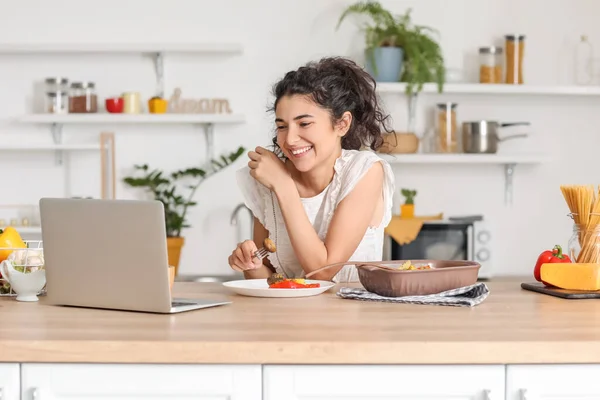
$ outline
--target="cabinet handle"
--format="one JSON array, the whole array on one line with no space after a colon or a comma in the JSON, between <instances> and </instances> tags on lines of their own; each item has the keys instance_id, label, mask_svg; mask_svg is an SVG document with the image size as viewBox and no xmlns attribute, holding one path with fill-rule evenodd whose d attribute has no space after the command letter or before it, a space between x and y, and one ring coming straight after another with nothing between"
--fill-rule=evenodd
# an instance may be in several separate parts
<instances>
[{"instance_id":1,"label":"cabinet handle","mask_svg":"<svg viewBox=\"0 0 600 400\"><path fill-rule=\"evenodd\" d=\"M39 400L39 392L37 388L33 388L31 392L32 400Z\"/></svg>"},{"instance_id":2,"label":"cabinet handle","mask_svg":"<svg viewBox=\"0 0 600 400\"><path fill-rule=\"evenodd\" d=\"M484 392L484 400L493 400L493 398L492 393L490 389L485 389Z\"/></svg>"}]
</instances>

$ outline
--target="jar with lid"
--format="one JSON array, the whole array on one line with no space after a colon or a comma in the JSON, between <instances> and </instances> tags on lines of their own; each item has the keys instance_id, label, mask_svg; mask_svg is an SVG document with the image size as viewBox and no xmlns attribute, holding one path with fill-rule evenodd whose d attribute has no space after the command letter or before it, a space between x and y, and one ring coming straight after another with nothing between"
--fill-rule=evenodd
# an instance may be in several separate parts
<instances>
[{"instance_id":1,"label":"jar with lid","mask_svg":"<svg viewBox=\"0 0 600 400\"><path fill-rule=\"evenodd\" d=\"M72 82L69 101L69 113L96 113L98 108L97 103L97 95L95 89L95 84L92 82Z\"/></svg>"},{"instance_id":2,"label":"jar with lid","mask_svg":"<svg viewBox=\"0 0 600 400\"><path fill-rule=\"evenodd\" d=\"M576 49L576 57L575 61L576 71L576 83L580 85L586 85L591 84L594 78L594 56L593 47L587 36L588 35L582 35Z\"/></svg>"},{"instance_id":3,"label":"jar with lid","mask_svg":"<svg viewBox=\"0 0 600 400\"><path fill-rule=\"evenodd\" d=\"M503 72L502 68L503 58L502 60L503 48L492 46L490 47L483 47L479 49L480 73L480 83L503 83Z\"/></svg>"},{"instance_id":4,"label":"jar with lid","mask_svg":"<svg viewBox=\"0 0 600 400\"><path fill-rule=\"evenodd\" d=\"M506 76L505 83L510 84L524 84L523 71L523 63L525 39L525 35L505 35L506 67Z\"/></svg>"},{"instance_id":5,"label":"jar with lid","mask_svg":"<svg viewBox=\"0 0 600 400\"><path fill-rule=\"evenodd\" d=\"M568 254L572 262L585 263L600 263L600 226L596 224L590 225L586 223L577 223L578 219L576 213L568 214L574 221L572 234L568 243Z\"/></svg>"},{"instance_id":6,"label":"jar with lid","mask_svg":"<svg viewBox=\"0 0 600 400\"><path fill-rule=\"evenodd\" d=\"M48 113L61 114L67 114L69 111L69 95L67 91L57 90L59 91L50 91L46 92L46 103L45 108Z\"/></svg>"},{"instance_id":7,"label":"jar with lid","mask_svg":"<svg viewBox=\"0 0 600 400\"><path fill-rule=\"evenodd\" d=\"M437 138L437 152L442 153L456 153L458 149L457 115L456 114L457 103L440 103L436 105L435 112L435 130Z\"/></svg>"},{"instance_id":8,"label":"jar with lid","mask_svg":"<svg viewBox=\"0 0 600 400\"><path fill-rule=\"evenodd\" d=\"M49 77L45 79L45 92L56 92L63 91L65 92L69 90L68 85L69 79L62 77Z\"/></svg>"}]
</instances>

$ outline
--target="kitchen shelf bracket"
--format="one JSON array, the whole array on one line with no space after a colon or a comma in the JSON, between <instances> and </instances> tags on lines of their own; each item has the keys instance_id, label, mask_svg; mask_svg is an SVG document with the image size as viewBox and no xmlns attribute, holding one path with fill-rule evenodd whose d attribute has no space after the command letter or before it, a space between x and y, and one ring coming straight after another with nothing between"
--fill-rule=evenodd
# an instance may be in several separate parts
<instances>
[{"instance_id":1,"label":"kitchen shelf bracket","mask_svg":"<svg viewBox=\"0 0 600 400\"><path fill-rule=\"evenodd\" d=\"M156 77L156 95L164 99L164 55L162 52L153 53L153 60L155 69Z\"/></svg>"},{"instance_id":2,"label":"kitchen shelf bracket","mask_svg":"<svg viewBox=\"0 0 600 400\"><path fill-rule=\"evenodd\" d=\"M214 124L210 123L206 123L208 124L203 124L206 142L206 162L210 165L211 161L214 157Z\"/></svg>"},{"instance_id":3,"label":"kitchen shelf bracket","mask_svg":"<svg viewBox=\"0 0 600 400\"><path fill-rule=\"evenodd\" d=\"M63 134L62 128L62 124L54 123L51 126L51 132L54 144L58 145L62 144ZM63 150L55 150L55 161L57 165L63 165L63 158L64 154Z\"/></svg>"},{"instance_id":4,"label":"kitchen shelf bracket","mask_svg":"<svg viewBox=\"0 0 600 400\"><path fill-rule=\"evenodd\" d=\"M505 198L505 205L513 205L513 184L514 170L517 164L513 163L509 163L504 165L505 173L505 194L504 192Z\"/></svg>"}]
</instances>

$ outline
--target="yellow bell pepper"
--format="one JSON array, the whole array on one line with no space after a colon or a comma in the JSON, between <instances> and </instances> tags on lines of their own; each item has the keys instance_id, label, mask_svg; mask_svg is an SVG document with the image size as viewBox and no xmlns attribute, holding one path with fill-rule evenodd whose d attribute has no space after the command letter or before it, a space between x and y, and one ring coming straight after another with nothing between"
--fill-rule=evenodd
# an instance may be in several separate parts
<instances>
[{"instance_id":1,"label":"yellow bell pepper","mask_svg":"<svg viewBox=\"0 0 600 400\"><path fill-rule=\"evenodd\" d=\"M18 232L15 228L9 226L5 230L0 229L0 262L5 261L12 252L14 248L25 248L27 247L25 243Z\"/></svg>"}]
</instances>

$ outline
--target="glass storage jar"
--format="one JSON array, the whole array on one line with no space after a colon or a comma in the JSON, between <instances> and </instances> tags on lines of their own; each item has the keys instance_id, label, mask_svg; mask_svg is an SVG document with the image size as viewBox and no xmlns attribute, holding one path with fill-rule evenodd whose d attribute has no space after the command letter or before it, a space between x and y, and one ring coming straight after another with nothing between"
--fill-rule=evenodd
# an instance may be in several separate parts
<instances>
[{"instance_id":1,"label":"glass storage jar","mask_svg":"<svg viewBox=\"0 0 600 400\"><path fill-rule=\"evenodd\" d=\"M45 91L47 92L51 92L68 91L68 79L63 77L49 77L45 79Z\"/></svg>"},{"instance_id":2,"label":"glass storage jar","mask_svg":"<svg viewBox=\"0 0 600 400\"><path fill-rule=\"evenodd\" d=\"M46 109L48 113L61 114L65 114L69 112L69 96L67 91L47 91L46 94Z\"/></svg>"},{"instance_id":3,"label":"glass storage jar","mask_svg":"<svg viewBox=\"0 0 600 400\"><path fill-rule=\"evenodd\" d=\"M600 263L600 225L593 224L593 225L573 223L573 231L568 243L568 254L572 262L585 263ZM573 213L568 215L575 220L577 220L576 215Z\"/></svg>"},{"instance_id":4,"label":"glass storage jar","mask_svg":"<svg viewBox=\"0 0 600 400\"><path fill-rule=\"evenodd\" d=\"M480 71L480 83L502 83L503 81L502 59L503 49L499 47L492 46L490 47L483 47L479 49Z\"/></svg>"},{"instance_id":5,"label":"glass storage jar","mask_svg":"<svg viewBox=\"0 0 600 400\"><path fill-rule=\"evenodd\" d=\"M435 129L437 140L437 144L436 149L438 153L456 153L458 150L458 132L457 117L456 113L457 103L440 103L436 105L435 114Z\"/></svg>"},{"instance_id":6,"label":"glass storage jar","mask_svg":"<svg viewBox=\"0 0 600 400\"><path fill-rule=\"evenodd\" d=\"M525 35L505 35L506 67L506 76L505 83L510 84L524 84L523 71L523 61L524 53Z\"/></svg>"},{"instance_id":7,"label":"glass storage jar","mask_svg":"<svg viewBox=\"0 0 600 400\"><path fill-rule=\"evenodd\" d=\"M92 82L73 82L71 85L71 89L69 101L69 113L96 113L98 109L97 100L97 95L95 89L95 84Z\"/></svg>"}]
</instances>

